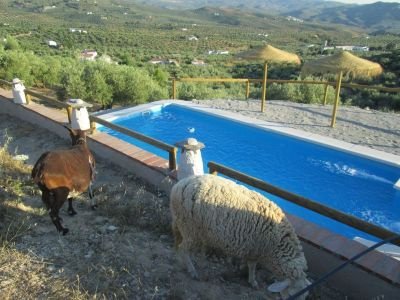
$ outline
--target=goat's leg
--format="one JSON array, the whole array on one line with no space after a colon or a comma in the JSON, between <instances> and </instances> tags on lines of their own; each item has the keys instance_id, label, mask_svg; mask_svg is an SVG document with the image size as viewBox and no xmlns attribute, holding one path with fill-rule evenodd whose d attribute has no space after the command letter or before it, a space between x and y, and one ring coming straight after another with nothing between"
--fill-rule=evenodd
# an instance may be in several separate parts
<instances>
[{"instance_id":1,"label":"goat's leg","mask_svg":"<svg viewBox=\"0 0 400 300\"><path fill-rule=\"evenodd\" d=\"M70 191L66 188L59 188L54 190L54 199L53 204L50 210L50 215L51 219L59 232L62 232L63 235L67 234L69 230L68 228L64 228L61 224L61 219L58 214L60 209L63 205L64 203L67 199L69 192Z\"/></svg>"},{"instance_id":2,"label":"goat's leg","mask_svg":"<svg viewBox=\"0 0 400 300\"><path fill-rule=\"evenodd\" d=\"M52 202L52 196L49 190L45 189L43 189L42 192L42 200L45 205L47 210L50 210Z\"/></svg>"},{"instance_id":3,"label":"goat's leg","mask_svg":"<svg viewBox=\"0 0 400 300\"><path fill-rule=\"evenodd\" d=\"M68 214L71 216L73 216L77 214L77 213L74 209L72 205L73 198L71 197L69 198L68 199Z\"/></svg>"}]
</instances>

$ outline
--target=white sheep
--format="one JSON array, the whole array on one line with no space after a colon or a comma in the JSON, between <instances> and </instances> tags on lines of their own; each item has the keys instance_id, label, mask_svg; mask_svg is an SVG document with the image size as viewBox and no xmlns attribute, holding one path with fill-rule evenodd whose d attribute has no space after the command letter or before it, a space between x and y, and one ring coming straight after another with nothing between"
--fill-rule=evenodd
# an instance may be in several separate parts
<instances>
[{"instance_id":1,"label":"white sheep","mask_svg":"<svg viewBox=\"0 0 400 300\"><path fill-rule=\"evenodd\" d=\"M217 249L230 256L240 258L247 263L249 272L248 281L254 287L258 286L255 275L256 264L259 263L272 272L278 281L269 286L268 290L272 292L279 292L284 299L306 287L310 283L306 278L307 263L298 238L292 226L281 209L275 204L260 194L230 180L213 175L209 175L193 176L181 180L173 186L170 196L170 206L172 217L172 228L175 238L175 244L186 263L189 272L193 278L199 278L189 255L191 251L206 247ZM305 299L306 293L298 299Z\"/></svg>"}]
</instances>

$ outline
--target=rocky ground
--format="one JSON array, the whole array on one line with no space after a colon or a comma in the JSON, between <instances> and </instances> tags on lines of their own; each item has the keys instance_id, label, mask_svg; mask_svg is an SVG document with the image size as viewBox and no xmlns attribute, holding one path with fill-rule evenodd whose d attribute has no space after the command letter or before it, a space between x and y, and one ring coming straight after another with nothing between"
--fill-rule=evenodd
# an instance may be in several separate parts
<instances>
[{"instance_id":1,"label":"rocky ground","mask_svg":"<svg viewBox=\"0 0 400 300\"><path fill-rule=\"evenodd\" d=\"M168 196L145 184L128 172L119 168L107 161L98 159L95 192L100 208L96 211L90 210L87 194L83 195L75 201L76 217L67 216L65 204L61 212L64 226L71 230L66 236L59 235L43 207L38 189L30 180L29 171L32 165L45 150L69 147L69 141L63 140L52 133L0 113L0 148L6 147L11 155L28 155L27 171L9 175L4 173L0 189L0 245L0 293L3 299L190 299L274 299L266 291L266 285L274 279L264 270L259 270L257 274L259 283L263 283L258 290L250 288L246 279L246 275L224 257L211 253L206 256L196 256L195 260L201 280L192 280L177 258L170 229L170 216L168 208ZM344 299L345 295L334 288L325 285L314 290L308 299Z\"/></svg>"}]
</instances>

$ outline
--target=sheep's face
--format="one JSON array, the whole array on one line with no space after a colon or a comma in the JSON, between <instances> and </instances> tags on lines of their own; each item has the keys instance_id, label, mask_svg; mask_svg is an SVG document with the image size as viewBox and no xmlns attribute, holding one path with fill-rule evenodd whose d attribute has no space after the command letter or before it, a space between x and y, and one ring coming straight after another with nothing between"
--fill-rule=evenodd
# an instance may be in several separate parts
<instances>
[{"instance_id":1,"label":"sheep's face","mask_svg":"<svg viewBox=\"0 0 400 300\"><path fill-rule=\"evenodd\" d=\"M282 299L286 299L295 294L306 287L312 283L306 278L302 278L302 279L293 280L289 279L286 279L282 281L276 282L267 287L270 292L279 293ZM306 292L300 296L295 299L297 300L305 300L308 294L308 292Z\"/></svg>"}]
</instances>

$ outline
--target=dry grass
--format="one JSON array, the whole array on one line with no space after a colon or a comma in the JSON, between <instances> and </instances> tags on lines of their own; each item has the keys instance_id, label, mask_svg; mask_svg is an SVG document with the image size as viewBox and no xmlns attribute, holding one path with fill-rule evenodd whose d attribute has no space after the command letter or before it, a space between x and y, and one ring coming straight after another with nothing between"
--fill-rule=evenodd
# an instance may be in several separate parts
<instances>
[{"instance_id":1,"label":"dry grass","mask_svg":"<svg viewBox=\"0 0 400 300\"><path fill-rule=\"evenodd\" d=\"M170 233L170 218L167 197L156 196L157 193L152 193L148 191L149 188L144 185L134 186L126 182L120 182L117 186L103 185L97 188L96 192L99 205L102 214L110 218L117 220L117 225L121 227L132 226L151 231L161 233Z\"/></svg>"},{"instance_id":2,"label":"dry grass","mask_svg":"<svg viewBox=\"0 0 400 300\"><path fill-rule=\"evenodd\" d=\"M77 281L71 286L61 279L56 278L51 272L51 265L41 260L36 259L31 255L20 252L12 247L1 246L0 249L0 290L2 299L87 299L87 293L81 289Z\"/></svg>"},{"instance_id":3,"label":"dry grass","mask_svg":"<svg viewBox=\"0 0 400 300\"><path fill-rule=\"evenodd\" d=\"M22 199L27 193L32 195L33 187L29 179L31 167L25 164L21 161L16 160L7 152L7 141L0 149L0 289L1 299L29 299L48 298L59 299L63 298L74 299L87 299L87 293L81 289L77 283L70 285L63 280L57 278L51 275L48 268L50 265L41 259L37 258L31 253L24 253L19 251L16 247L16 241L18 240L30 231L32 226L32 219L36 216L41 216L46 212L41 208L33 208L24 204Z\"/></svg>"}]
</instances>

